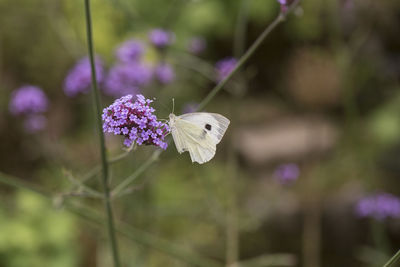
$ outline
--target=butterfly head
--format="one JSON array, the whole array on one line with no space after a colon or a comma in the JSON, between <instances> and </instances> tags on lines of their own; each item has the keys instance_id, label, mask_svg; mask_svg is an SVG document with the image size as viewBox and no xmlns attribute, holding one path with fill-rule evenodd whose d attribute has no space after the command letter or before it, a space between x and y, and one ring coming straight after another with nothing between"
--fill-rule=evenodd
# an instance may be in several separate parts
<instances>
[{"instance_id":1,"label":"butterfly head","mask_svg":"<svg viewBox=\"0 0 400 267\"><path fill-rule=\"evenodd\" d=\"M170 126L173 125L176 119L176 115L172 113L169 115L169 122Z\"/></svg>"}]
</instances>

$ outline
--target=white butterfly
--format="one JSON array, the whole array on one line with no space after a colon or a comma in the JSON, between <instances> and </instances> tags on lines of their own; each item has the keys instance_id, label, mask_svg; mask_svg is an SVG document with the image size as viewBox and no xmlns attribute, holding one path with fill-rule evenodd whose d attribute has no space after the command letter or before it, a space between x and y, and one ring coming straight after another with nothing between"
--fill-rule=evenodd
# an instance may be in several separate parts
<instances>
[{"instance_id":1,"label":"white butterfly","mask_svg":"<svg viewBox=\"0 0 400 267\"><path fill-rule=\"evenodd\" d=\"M187 151L189 152L192 162L197 162L200 164L207 162L213 158L216 152L216 146L221 140L230 122L227 118L219 114L202 112L197 112L193 113L189 113L178 116L171 113L169 116L169 124L174 142L179 153Z\"/></svg>"}]
</instances>

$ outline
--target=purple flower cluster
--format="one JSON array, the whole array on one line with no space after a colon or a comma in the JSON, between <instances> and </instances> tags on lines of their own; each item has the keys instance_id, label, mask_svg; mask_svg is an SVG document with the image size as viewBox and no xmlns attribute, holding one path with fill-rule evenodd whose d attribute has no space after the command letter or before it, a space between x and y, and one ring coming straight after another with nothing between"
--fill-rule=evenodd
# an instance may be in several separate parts
<instances>
[{"instance_id":1,"label":"purple flower cluster","mask_svg":"<svg viewBox=\"0 0 400 267\"><path fill-rule=\"evenodd\" d=\"M79 60L73 68L69 72L66 77L64 81L64 90L65 94L69 97L74 97L81 93L89 93L91 86L91 68L89 58L85 57L85 58ZM102 82L104 75L104 69L102 60L97 56L95 59L96 78L98 83Z\"/></svg>"},{"instance_id":2,"label":"purple flower cluster","mask_svg":"<svg viewBox=\"0 0 400 267\"><path fill-rule=\"evenodd\" d=\"M217 76L217 80L220 81L221 81L227 77L232 71L235 67L237 63L237 60L234 58L226 58L221 60L216 63L215 68Z\"/></svg>"},{"instance_id":3,"label":"purple flower cluster","mask_svg":"<svg viewBox=\"0 0 400 267\"><path fill-rule=\"evenodd\" d=\"M149 37L150 42L157 48L161 49L166 47L172 44L175 40L175 36L172 32L161 29L155 29L150 32L148 37Z\"/></svg>"},{"instance_id":4,"label":"purple flower cluster","mask_svg":"<svg viewBox=\"0 0 400 267\"><path fill-rule=\"evenodd\" d=\"M298 166L296 164L290 163L288 164L284 164L277 167L274 173L274 177L279 183L284 184L288 184L292 183L296 180L297 180L300 174L300 170Z\"/></svg>"},{"instance_id":5,"label":"purple flower cluster","mask_svg":"<svg viewBox=\"0 0 400 267\"><path fill-rule=\"evenodd\" d=\"M44 92L39 87L30 85L26 85L21 87L17 89L12 93L10 102L9 107L10 112L14 115L28 115L34 113L41 113L47 111L48 105L48 100Z\"/></svg>"},{"instance_id":6,"label":"purple flower cluster","mask_svg":"<svg viewBox=\"0 0 400 267\"><path fill-rule=\"evenodd\" d=\"M133 39L131 39L121 44L116 51L116 56L119 61L125 63L136 62L140 60L145 51L145 47L143 43L140 41Z\"/></svg>"},{"instance_id":7,"label":"purple flower cluster","mask_svg":"<svg viewBox=\"0 0 400 267\"><path fill-rule=\"evenodd\" d=\"M356 205L355 210L356 214L361 217L370 217L374 218L378 220L383 220L390 217L395 218L400 218L400 199L392 194L386 193L376 193L378 194L373 194L363 198L358 201Z\"/></svg>"},{"instance_id":8,"label":"purple flower cluster","mask_svg":"<svg viewBox=\"0 0 400 267\"><path fill-rule=\"evenodd\" d=\"M206 49L207 45L206 41L204 38L200 37L195 37L191 39L188 44L188 48L189 52L196 55L201 53Z\"/></svg>"},{"instance_id":9,"label":"purple flower cluster","mask_svg":"<svg viewBox=\"0 0 400 267\"><path fill-rule=\"evenodd\" d=\"M139 92L139 88L148 85L151 81L152 75L152 71L150 67L144 64L139 62L124 64L118 64L112 67L109 72L107 76L106 80L104 84L104 92L110 96L119 97L123 95L130 94L135 94Z\"/></svg>"},{"instance_id":10,"label":"purple flower cluster","mask_svg":"<svg viewBox=\"0 0 400 267\"><path fill-rule=\"evenodd\" d=\"M12 93L10 102L9 107L10 112L15 116L22 116L24 120L24 127L27 132L32 133L42 130L46 125L47 121L45 117L41 114L47 111L49 103L48 99L43 91L38 87L30 85L26 85L21 87L17 89Z\"/></svg>"},{"instance_id":11,"label":"purple flower cluster","mask_svg":"<svg viewBox=\"0 0 400 267\"><path fill-rule=\"evenodd\" d=\"M127 95L118 99L111 105L103 110L102 118L104 122L103 127L104 132L111 133L115 135L120 135L125 136L124 145L128 147L135 143L138 145L155 145L165 150L168 144L164 141L165 137L170 131L168 125L157 120L157 117L152 113L156 110L150 106L150 103L154 101L145 98L144 96L139 94L133 102L133 95Z\"/></svg>"},{"instance_id":12,"label":"purple flower cluster","mask_svg":"<svg viewBox=\"0 0 400 267\"><path fill-rule=\"evenodd\" d=\"M157 65L154 71L155 76L158 81L163 84L168 84L172 82L175 78L175 74L173 69L170 64L164 63L160 63L162 64Z\"/></svg>"}]
</instances>

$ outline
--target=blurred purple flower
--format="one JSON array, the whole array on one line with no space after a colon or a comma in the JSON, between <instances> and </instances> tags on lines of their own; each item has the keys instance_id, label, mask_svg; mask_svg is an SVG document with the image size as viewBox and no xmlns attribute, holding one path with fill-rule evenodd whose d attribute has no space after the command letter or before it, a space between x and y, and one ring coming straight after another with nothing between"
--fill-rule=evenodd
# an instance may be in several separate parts
<instances>
[{"instance_id":1,"label":"blurred purple flower","mask_svg":"<svg viewBox=\"0 0 400 267\"><path fill-rule=\"evenodd\" d=\"M185 104L182 109L182 113L189 113L196 112L197 108L199 104L197 103L191 102L186 104Z\"/></svg>"},{"instance_id":2,"label":"blurred purple flower","mask_svg":"<svg viewBox=\"0 0 400 267\"><path fill-rule=\"evenodd\" d=\"M39 87L30 85L26 85L21 87L17 89L12 93L10 102L9 107L10 112L14 115L29 115L33 113L38 113L45 112L48 107L48 99L43 91Z\"/></svg>"},{"instance_id":3,"label":"blurred purple flower","mask_svg":"<svg viewBox=\"0 0 400 267\"><path fill-rule=\"evenodd\" d=\"M124 63L135 62L141 59L141 58L145 51L145 47L143 43L140 41L133 39L126 41L120 45L117 49L116 54L118 60Z\"/></svg>"},{"instance_id":4,"label":"blurred purple flower","mask_svg":"<svg viewBox=\"0 0 400 267\"><path fill-rule=\"evenodd\" d=\"M293 182L298 179L299 175L300 175L300 171L299 167L295 164L294 163L291 163L287 164L283 164L277 167L274 173L274 176L277 181L282 184L288 184Z\"/></svg>"},{"instance_id":5,"label":"blurred purple flower","mask_svg":"<svg viewBox=\"0 0 400 267\"><path fill-rule=\"evenodd\" d=\"M287 5L288 1L287 3L287 0L276 0L282 5Z\"/></svg>"},{"instance_id":6,"label":"blurred purple flower","mask_svg":"<svg viewBox=\"0 0 400 267\"><path fill-rule=\"evenodd\" d=\"M155 47L160 48L164 48L170 45L175 41L175 37L174 33L170 32L171 31L166 31L162 29L153 29L149 34L149 39L150 41Z\"/></svg>"},{"instance_id":7,"label":"blurred purple flower","mask_svg":"<svg viewBox=\"0 0 400 267\"><path fill-rule=\"evenodd\" d=\"M40 115L34 114L36 115L31 115L26 118L24 122L24 126L25 130L29 133L34 133L44 129L46 127L47 121L46 117L42 115Z\"/></svg>"},{"instance_id":8,"label":"blurred purple flower","mask_svg":"<svg viewBox=\"0 0 400 267\"><path fill-rule=\"evenodd\" d=\"M89 93L91 86L91 70L90 61L88 57L80 59L70 71L64 81L64 90L65 94L69 97L74 97L81 93ZM96 56L95 60L96 78L98 83L102 82L104 75L104 68L103 63L100 57Z\"/></svg>"},{"instance_id":9,"label":"blurred purple flower","mask_svg":"<svg viewBox=\"0 0 400 267\"><path fill-rule=\"evenodd\" d=\"M400 218L400 199L392 194L386 193L377 193L365 197L359 200L356 205L355 210L356 214L360 217L370 217L374 218L378 220L383 220L389 217L396 218Z\"/></svg>"},{"instance_id":10,"label":"blurred purple flower","mask_svg":"<svg viewBox=\"0 0 400 267\"><path fill-rule=\"evenodd\" d=\"M172 82L175 78L175 74L173 69L170 64L164 63L160 63L162 64L157 65L154 72L155 76L160 83L164 84L168 84Z\"/></svg>"},{"instance_id":11,"label":"blurred purple flower","mask_svg":"<svg viewBox=\"0 0 400 267\"><path fill-rule=\"evenodd\" d=\"M234 58L226 58L217 62L215 66L216 71L217 75L217 80L220 81L221 81L227 77L232 71L235 67L237 63L237 60Z\"/></svg>"},{"instance_id":12,"label":"blurred purple flower","mask_svg":"<svg viewBox=\"0 0 400 267\"><path fill-rule=\"evenodd\" d=\"M102 121L103 119L103 128L104 132L111 133L115 135L120 135L125 136L124 145L128 147L135 143L138 145L155 145L165 150L168 146L164 139L170 130L167 124L158 121L156 116L152 113L156 110L150 106L150 103L154 101L145 98L144 96L139 94L133 102L133 95L127 95L118 99L111 105L103 110Z\"/></svg>"},{"instance_id":13,"label":"blurred purple flower","mask_svg":"<svg viewBox=\"0 0 400 267\"><path fill-rule=\"evenodd\" d=\"M190 52L196 55L201 53L206 49L207 45L206 41L204 38L200 37L194 37L189 41L188 48L189 52Z\"/></svg>"},{"instance_id":14,"label":"blurred purple flower","mask_svg":"<svg viewBox=\"0 0 400 267\"><path fill-rule=\"evenodd\" d=\"M118 64L112 67L109 72L105 80L104 87L104 92L110 96L119 97L126 94L135 94L139 92L139 88L146 86L150 83L152 76L152 72L150 67L142 63L131 63L129 64Z\"/></svg>"}]
</instances>

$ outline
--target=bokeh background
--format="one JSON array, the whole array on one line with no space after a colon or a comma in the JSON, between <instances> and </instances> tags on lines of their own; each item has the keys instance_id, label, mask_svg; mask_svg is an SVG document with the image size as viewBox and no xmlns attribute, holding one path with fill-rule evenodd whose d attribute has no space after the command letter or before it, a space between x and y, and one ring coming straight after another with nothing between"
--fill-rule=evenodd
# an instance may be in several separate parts
<instances>
[{"instance_id":1,"label":"bokeh background","mask_svg":"<svg viewBox=\"0 0 400 267\"><path fill-rule=\"evenodd\" d=\"M400 96L399 85L400 55L400 0L304 0L288 19L276 28L249 60L204 110L220 113L231 119L231 124L212 161L203 165L192 164L187 153L179 155L172 143L156 162L136 179L129 192L113 200L116 220L124 222L125 232L118 237L124 266L278 266L381 266L400 246L400 200L396 197L400 192ZM38 266L112 266L105 227L94 224L88 213L71 210L71 205L85 205L101 216L104 212L101 199L80 196L83 190L75 185L98 165L100 158L91 93L68 96L65 92L64 79L77 61L87 55L84 9L83 1L53 0L0 0L0 169L2 177L0 187L0 267ZM154 98L157 117L167 119L175 98L175 114L181 114L201 101L218 81L216 62L228 58L238 58L281 11L281 5L275 0L92 0L95 51L103 62L104 72L108 73L117 62L115 51L123 41L132 39L141 40L146 48L142 61L151 68L163 61L171 65L174 75L166 82L154 80L137 90L149 98ZM35 85L43 89L49 101L48 111L44 112L47 122L43 130L32 132L23 127L23 117L13 115L8 108L13 91L25 84ZM150 146L140 146L112 165L111 188L140 168L157 148ZM149 41L148 33L156 28L167 29L175 34L174 43L160 53ZM124 153L121 137L106 134L109 157ZM5 173L41 189L35 192L4 183ZM195 52L188 46L194 37L204 40L206 47ZM95 175L86 184L101 192L100 175ZM102 94L102 107L111 104L117 96Z\"/></svg>"}]
</instances>

